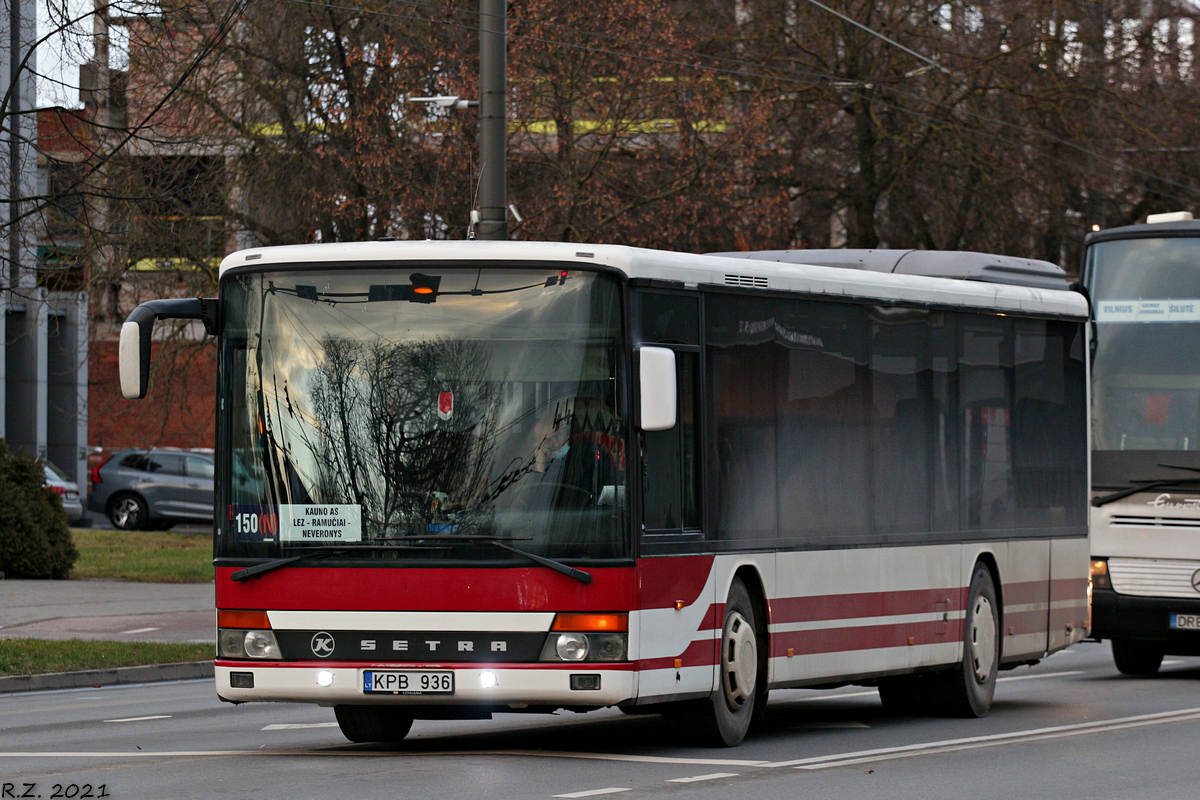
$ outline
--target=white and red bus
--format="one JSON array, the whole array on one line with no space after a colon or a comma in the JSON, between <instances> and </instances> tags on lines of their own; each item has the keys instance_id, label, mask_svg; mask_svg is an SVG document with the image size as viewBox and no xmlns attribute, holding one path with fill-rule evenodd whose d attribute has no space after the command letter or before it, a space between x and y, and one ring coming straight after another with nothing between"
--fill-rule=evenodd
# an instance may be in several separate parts
<instances>
[{"instance_id":1,"label":"white and red bus","mask_svg":"<svg viewBox=\"0 0 1200 800\"><path fill-rule=\"evenodd\" d=\"M133 398L146 393L152 327L156 318L200 319L219 337L218 492L215 538L218 696L227 701L305 702L334 708L343 733L353 741L399 741L417 718L485 718L495 712L611 707L680 717L680 731L714 744L738 744L774 688L876 684L887 706L973 716L989 710L998 670L1033 662L1082 638L1087 622L1087 304L1050 264L1007 271L977 254L952 254L925 270L971 280L897 274L905 270L865 262L852 269L594 245L466 241L310 245L246 250L223 260L218 299L153 301L134 310L121 333L122 390Z\"/></svg>"}]
</instances>

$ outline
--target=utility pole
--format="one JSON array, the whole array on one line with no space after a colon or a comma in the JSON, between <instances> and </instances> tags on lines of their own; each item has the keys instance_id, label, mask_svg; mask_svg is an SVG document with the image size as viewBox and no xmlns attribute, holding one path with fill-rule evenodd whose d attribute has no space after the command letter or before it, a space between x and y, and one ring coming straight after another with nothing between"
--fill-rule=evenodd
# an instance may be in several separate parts
<instances>
[{"instance_id":1,"label":"utility pole","mask_svg":"<svg viewBox=\"0 0 1200 800\"><path fill-rule=\"evenodd\" d=\"M506 187L506 137L507 133L506 102L506 0L480 0L480 175L478 240L508 240Z\"/></svg>"}]
</instances>

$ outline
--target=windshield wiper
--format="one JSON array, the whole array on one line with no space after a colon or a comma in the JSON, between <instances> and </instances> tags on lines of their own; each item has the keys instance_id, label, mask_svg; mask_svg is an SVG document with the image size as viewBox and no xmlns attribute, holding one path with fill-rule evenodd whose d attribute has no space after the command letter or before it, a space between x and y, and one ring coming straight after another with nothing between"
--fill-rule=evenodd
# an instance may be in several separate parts
<instances>
[{"instance_id":1,"label":"windshield wiper","mask_svg":"<svg viewBox=\"0 0 1200 800\"><path fill-rule=\"evenodd\" d=\"M278 559L242 569L230 574L230 578L235 581L244 582L252 578L261 576L301 561L315 559L340 553L358 550L384 550L413 549L446 549L435 547L401 547L389 545L357 545L347 546L337 545L335 546L311 546L303 548L308 551L301 555Z\"/></svg>"},{"instance_id":2,"label":"windshield wiper","mask_svg":"<svg viewBox=\"0 0 1200 800\"><path fill-rule=\"evenodd\" d=\"M525 551L505 543L509 541L521 541L519 537L501 537L443 534L442 535L420 536L413 537L414 540L443 542L451 544L490 544L526 558L540 565L565 575L586 584L591 582L592 578L591 574L569 566L558 561Z\"/></svg>"},{"instance_id":3,"label":"windshield wiper","mask_svg":"<svg viewBox=\"0 0 1200 800\"><path fill-rule=\"evenodd\" d=\"M1109 494L1096 497L1091 500L1092 507L1099 507L1143 491L1155 489L1196 483L1200 483L1200 476L1195 477L1153 480L1131 481L1129 487ZM1159 463L1155 466L1196 472L1200 472L1200 467L1177 465Z\"/></svg>"}]
</instances>

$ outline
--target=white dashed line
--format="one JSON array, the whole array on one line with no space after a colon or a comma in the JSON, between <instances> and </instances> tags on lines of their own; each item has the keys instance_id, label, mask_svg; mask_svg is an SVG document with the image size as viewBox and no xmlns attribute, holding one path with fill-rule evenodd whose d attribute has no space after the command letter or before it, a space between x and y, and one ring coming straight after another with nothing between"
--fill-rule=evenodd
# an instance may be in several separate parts
<instances>
[{"instance_id":1,"label":"white dashed line","mask_svg":"<svg viewBox=\"0 0 1200 800\"><path fill-rule=\"evenodd\" d=\"M630 791L629 788L615 788L610 788L591 790L565 794L554 795L553 797L560 798L580 798L619 793Z\"/></svg>"},{"instance_id":2,"label":"white dashed line","mask_svg":"<svg viewBox=\"0 0 1200 800\"><path fill-rule=\"evenodd\" d=\"M338 722L325 722L323 723L291 724L270 724L262 728L261 731L282 730L303 729L326 728L331 728L338 727Z\"/></svg>"},{"instance_id":3,"label":"white dashed line","mask_svg":"<svg viewBox=\"0 0 1200 800\"><path fill-rule=\"evenodd\" d=\"M120 632L120 635L128 635L146 633L156 631L161 629L157 627L145 627L147 628L142 628L124 631Z\"/></svg>"},{"instance_id":4,"label":"white dashed line","mask_svg":"<svg viewBox=\"0 0 1200 800\"><path fill-rule=\"evenodd\" d=\"M171 715L154 715L150 716L104 720L104 722L111 723L118 723L142 721L161 719L167 719L171 718Z\"/></svg>"},{"instance_id":5,"label":"white dashed line","mask_svg":"<svg viewBox=\"0 0 1200 800\"><path fill-rule=\"evenodd\" d=\"M723 778L738 777L738 773L715 773L711 774L684 778L670 779L667 782L688 783L719 779Z\"/></svg>"}]
</instances>

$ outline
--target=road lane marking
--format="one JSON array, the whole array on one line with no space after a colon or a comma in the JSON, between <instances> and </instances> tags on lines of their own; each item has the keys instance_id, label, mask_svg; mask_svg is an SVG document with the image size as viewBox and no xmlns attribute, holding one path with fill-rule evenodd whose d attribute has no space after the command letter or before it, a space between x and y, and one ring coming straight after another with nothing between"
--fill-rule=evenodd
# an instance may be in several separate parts
<instances>
[{"instance_id":1,"label":"road lane marking","mask_svg":"<svg viewBox=\"0 0 1200 800\"><path fill-rule=\"evenodd\" d=\"M675 779L668 779L668 782L688 783L734 777L738 777L738 773L715 773L711 774Z\"/></svg>"},{"instance_id":2,"label":"road lane marking","mask_svg":"<svg viewBox=\"0 0 1200 800\"><path fill-rule=\"evenodd\" d=\"M807 702L873 696L877 696L878 692L874 689L836 694L831 694L783 700L782 703ZM998 678L998 682L1005 682L1045 678L1054 678L1084 674L1083 670L1074 670L1002 677Z\"/></svg>"},{"instance_id":3,"label":"road lane marking","mask_svg":"<svg viewBox=\"0 0 1200 800\"><path fill-rule=\"evenodd\" d=\"M1200 707L1184 710L1097 721L983 736L821 756L761 765L769 768L788 767L810 770L822 769L923 755L1030 742L1127 729L1176 722L1200 720Z\"/></svg>"},{"instance_id":4,"label":"road lane marking","mask_svg":"<svg viewBox=\"0 0 1200 800\"><path fill-rule=\"evenodd\" d=\"M771 762L756 760L716 759L627 755L623 754L573 752L561 751L545 751L507 750L505 751L488 751L491 755L500 754L523 755L556 758L564 758L662 764L681 764L727 766L765 766ZM470 751L459 751L460 755Z\"/></svg>"},{"instance_id":5,"label":"road lane marking","mask_svg":"<svg viewBox=\"0 0 1200 800\"><path fill-rule=\"evenodd\" d=\"M125 631L120 632L120 635L128 635L152 632L161 629L158 627L147 627Z\"/></svg>"},{"instance_id":6,"label":"road lane marking","mask_svg":"<svg viewBox=\"0 0 1200 800\"><path fill-rule=\"evenodd\" d=\"M381 757L492 756L518 756L586 759L671 764L706 764L768 768L791 767L802 769L821 769L912 756L1028 742L1129 729L1170 723L1200 720L1200 707L1175 711L1102 720L1078 724L872 750L858 751L777 762L724 759L679 758L593 753L510 750L470 750L411 752L297 748L278 750L231 750L159 751L0 752L0 758L147 758L277 756Z\"/></svg>"},{"instance_id":7,"label":"road lane marking","mask_svg":"<svg viewBox=\"0 0 1200 800\"><path fill-rule=\"evenodd\" d=\"M609 788L583 791L571 793L554 795L555 798L579 798L619 793L623 792L632 791L628 788L621 788L613 787Z\"/></svg>"},{"instance_id":8,"label":"road lane marking","mask_svg":"<svg viewBox=\"0 0 1200 800\"><path fill-rule=\"evenodd\" d=\"M143 721L162 719L169 719L173 715L153 715L149 716L103 720L104 722L111 723L119 723Z\"/></svg>"},{"instance_id":9,"label":"road lane marking","mask_svg":"<svg viewBox=\"0 0 1200 800\"><path fill-rule=\"evenodd\" d=\"M1085 674L1084 670L1073 670L1071 671L1064 671L1051 673L1031 674L1004 677L998 679L998 682L1005 682L1018 681L1042 678L1061 677Z\"/></svg>"},{"instance_id":10,"label":"road lane marking","mask_svg":"<svg viewBox=\"0 0 1200 800\"><path fill-rule=\"evenodd\" d=\"M338 727L338 722L324 722L322 723L288 724L270 724L262 728L261 731L282 730L303 729L326 728L331 728Z\"/></svg>"}]
</instances>

